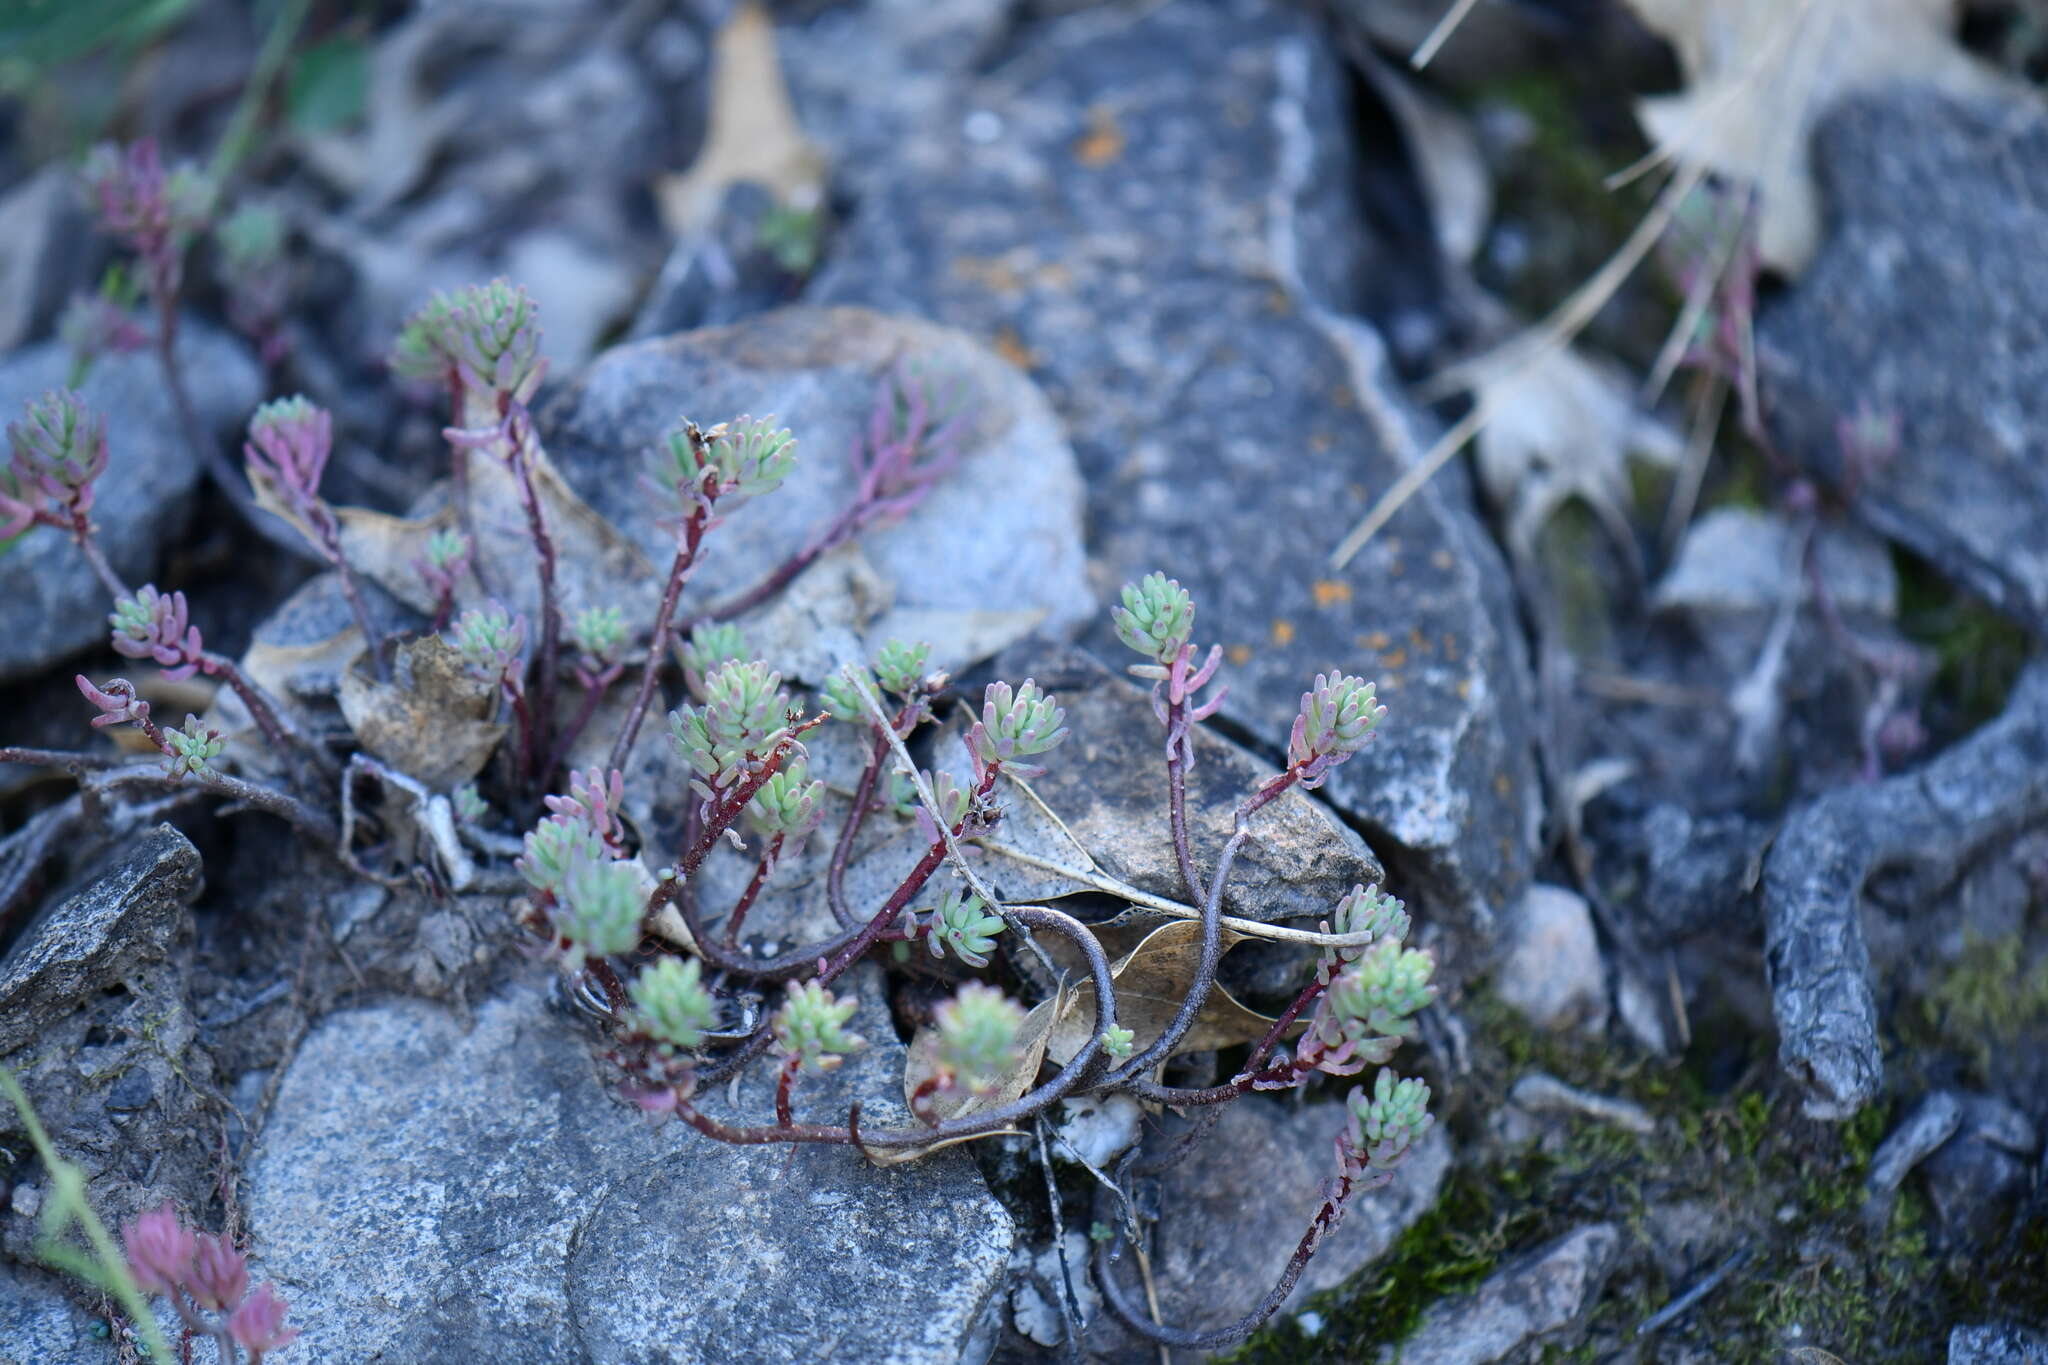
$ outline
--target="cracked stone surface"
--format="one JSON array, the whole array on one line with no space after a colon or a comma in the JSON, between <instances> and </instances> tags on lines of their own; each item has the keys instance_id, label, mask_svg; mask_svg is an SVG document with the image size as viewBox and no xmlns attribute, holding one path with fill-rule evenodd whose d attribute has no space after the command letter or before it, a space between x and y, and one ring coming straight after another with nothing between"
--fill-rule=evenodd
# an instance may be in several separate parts
<instances>
[{"instance_id":1,"label":"cracked stone surface","mask_svg":"<svg viewBox=\"0 0 2048 1365\"><path fill-rule=\"evenodd\" d=\"M206 1099L215 1072L188 1001L188 907L200 888L202 861L191 841L167 824L137 833L95 876L48 906L0 963L0 1062L14 1071L61 1154L87 1171L89 1197L111 1225L167 1198L202 1199L213 1183L211 1141L191 1141L192 1133L214 1133L215 1112ZM33 1220L0 1217L0 1252L32 1260ZM12 1106L0 1101L0 1149L25 1150L26 1141ZM37 1198L43 1176L30 1172L18 1190L23 1201Z\"/></svg>"},{"instance_id":2,"label":"cracked stone surface","mask_svg":"<svg viewBox=\"0 0 2048 1365\"><path fill-rule=\"evenodd\" d=\"M583 1031L546 1005L541 987L527 980L479 1006L468 1028L448 1010L400 999L332 1014L309 1035L292 1063L248 1169L256 1275L275 1278L306 1331L292 1358L313 1363L488 1360L498 1364L853 1360L952 1363L1005 1273L1013 1225L960 1151L881 1171L845 1148L724 1147L677 1123L655 1128L602 1083ZM798 1115L831 1113L859 1094L879 1122L899 1115L900 1056L872 969L862 969L857 1027L875 1045L829 1078L798 1089ZM771 1098L757 1081L743 1090L740 1107L759 1117Z\"/></svg>"},{"instance_id":3,"label":"cracked stone surface","mask_svg":"<svg viewBox=\"0 0 2048 1365\"><path fill-rule=\"evenodd\" d=\"M1378 334L1347 315L1384 255L1357 224L1343 72L1306 15L1257 0L1190 0L1110 23L1085 13L1030 26L1000 51L992 69L937 96L885 159L856 166L850 187L859 205L809 297L924 313L989 339L1038 379L1069 430L1085 479L1098 591L1157 568L1180 578L1198 600L1197 638L1226 645L1232 688L1224 717L1270 752L1282 748L1304 684L1333 665L1377 679L1391 714L1380 740L1335 775L1323 794L1364 826L1404 896L1423 902L1445 934L1446 973L1485 952L1494 916L1528 881L1538 801L1525 667L1505 574L1455 470L1433 482L1343 571L1328 568L1327 553L1414 456L1425 433L1394 390ZM1087 638L1107 658L1120 651L1105 623Z\"/></svg>"},{"instance_id":4,"label":"cracked stone surface","mask_svg":"<svg viewBox=\"0 0 2048 1365\"><path fill-rule=\"evenodd\" d=\"M1825 477L1841 481L1843 457L1835 425L1862 407L1900 419L1900 451L1869 478L1853 503L1858 517L2036 632L2048 628L2048 541L2039 532L2048 511L2048 465L2039 456L2048 428L2048 282L2039 268L2039 244L2048 233L2048 119L2032 101L1960 102L1925 93L1899 92L1848 101L1818 129L1814 151L1831 217L1826 245L1804 277L1758 319L1758 341L1768 409L1784 446Z\"/></svg>"},{"instance_id":5,"label":"cracked stone surface","mask_svg":"<svg viewBox=\"0 0 2048 1365\"><path fill-rule=\"evenodd\" d=\"M1506 1358L1533 1339L1550 1337L1568 1330L1585 1307L1595 1299L1622 1246L1622 1231L1611 1223L1585 1225L1521 1257L1489 1276L1476 1291L1441 1302L1429 1310L1414 1332L1398 1346L1381 1352L1381 1365L1483 1365Z\"/></svg>"}]
</instances>

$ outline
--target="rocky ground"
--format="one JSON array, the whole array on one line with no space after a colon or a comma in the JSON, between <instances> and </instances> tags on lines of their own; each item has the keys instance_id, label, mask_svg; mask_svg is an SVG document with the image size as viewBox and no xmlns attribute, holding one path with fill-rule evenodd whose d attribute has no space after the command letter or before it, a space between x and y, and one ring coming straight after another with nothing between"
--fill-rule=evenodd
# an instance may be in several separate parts
<instances>
[{"instance_id":1,"label":"rocky ground","mask_svg":"<svg viewBox=\"0 0 2048 1365\"><path fill-rule=\"evenodd\" d=\"M1014 819L1016 847L1079 852L1095 883L988 856L1005 898L1175 893L1148 705L1125 683L1106 609L1123 581L1162 568L1191 589L1232 689L1198 740L1196 848L1213 857L1233 794L1276 770L1304 681L1332 664L1377 680L1384 733L1320 789L1273 805L1224 911L1310 927L1349 885L1381 879L1413 909L1443 989L1403 1062L1429 1079L1439 1123L1389 1187L1362 1198L1240 1361L2048 1362L2048 384L2048 118L2039 89L2048 17L2030 3L1975 5L1951 44L1945 4L1897 0L1875 29L1829 39L1867 75L1816 74L1797 183L1817 207L1806 239L1773 179L1748 237L1706 235L1706 209L1743 203L1728 173L1534 380L1468 363L1591 278L1658 204L1653 186L1602 184L1660 136L1635 100L1713 87L1665 4L1481 3L1421 78L1404 69L1440 7L1401 0L796 0L772 6L495 0L414 8L314 3L236 183L287 226L268 313L217 243L196 254L180 345L200 422L226 442L263 398L304 390L337 415L330 497L395 516L433 507L448 466L439 413L383 363L397 325L432 290L508 274L539 300L552 372L533 407L554 465L592 515L564 563L572 600L645 595L669 542L635 483L636 458L674 416L776 412L807 452L774 517L738 518L692 589L718 598L758 578L844 497L877 380L911 365L966 378L977 417L962 466L902 520L870 530L745 622L755 646L806 685L889 634L923 639L963 679L1036 677L1061 693L1078 736L1035 789L1057 821ZM514 924L517 883L364 879L265 814L170 792L87 812L61 770L0 765L0 1051L110 1226L167 1199L240 1240L306 1334L274 1358L304 1362L1162 1359L1103 1306L1085 1258L1102 1166L1162 1121L1125 1096L1057 1106L1044 1127L881 1168L845 1148L724 1147L624 1104L575 1005ZM58 316L108 263L67 164L91 136L154 134L177 156L211 156L265 38L249 7L222 0L132 30L121 6L79 6L77 28L1 28L0 407L10 417L74 368ZM332 575L250 534L205 474L144 351L101 357L82 390L109 418L111 467L94 514L119 572L187 592L210 645L312 713L367 736L385 696L347 668L355 624ZM1259 1300L1323 1196L1339 1089L1237 1102L1192 1157L1134 1191L1153 1227L1148 1285L1165 1322L1223 1323ZM89 742L72 675L144 671L106 648L100 585L64 535L36 528L0 551L0 742L73 749ZM43 1266L34 1244L52 1179L11 1113L0 1113L0 1362L136 1360L103 1296ZM870 965L851 977L869 1050L802 1093L823 1110L858 1095L886 1122L928 982ZM1489 425L1342 562L1331 553L1477 397ZM749 923L791 944L829 923L817 849L779 881ZM1305 969L1301 952L1248 945L1223 979L1251 1007L1278 1009ZM683 772L647 743L630 760L641 829L679 831ZM369 607L386 629L426 626L396 557ZM209 706L202 679L148 685L160 716ZM438 732L406 753L459 768L465 735ZM850 877L893 886L889 847L863 847ZM849 783L859 758L821 738L816 766ZM705 878L738 887L751 861L721 854ZM1182 1063L1228 1077L1244 1045ZM754 1080L710 1107L761 1111Z\"/></svg>"}]
</instances>

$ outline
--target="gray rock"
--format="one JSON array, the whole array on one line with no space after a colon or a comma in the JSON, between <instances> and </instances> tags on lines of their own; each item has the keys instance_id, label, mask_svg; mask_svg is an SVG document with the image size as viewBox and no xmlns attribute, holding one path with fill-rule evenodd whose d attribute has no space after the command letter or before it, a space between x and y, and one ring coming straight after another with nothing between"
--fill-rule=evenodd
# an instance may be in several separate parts
<instances>
[{"instance_id":1,"label":"gray rock","mask_svg":"<svg viewBox=\"0 0 2048 1365\"><path fill-rule=\"evenodd\" d=\"M1525 1343L1565 1330L1595 1297L1620 1247L1621 1233L1612 1223L1583 1226L1495 1271L1476 1291L1430 1308L1414 1332L1398 1346L1383 1351L1380 1361L1411 1365L1480 1365L1502 1359Z\"/></svg>"},{"instance_id":2,"label":"gray rock","mask_svg":"<svg viewBox=\"0 0 2048 1365\"><path fill-rule=\"evenodd\" d=\"M134 585L154 576L161 547L183 529L200 474L196 456L182 436L152 352L102 357L80 390L89 405L107 418L109 463L97 486L93 516L101 544L117 573ZM107 595L69 538L50 527L32 528L0 558L0 681L29 674L106 638ZM263 395L261 372L244 347L230 337L186 319L179 329L183 372L201 421L217 435L239 429ZM47 341L0 360L0 419L16 421L29 401L66 384L72 363L67 347Z\"/></svg>"},{"instance_id":3,"label":"gray rock","mask_svg":"<svg viewBox=\"0 0 2048 1365\"><path fill-rule=\"evenodd\" d=\"M0 200L0 240L9 243L8 253L0 259L0 354L15 349L53 320L78 272L89 236L84 230L84 209L71 167L54 163L9 190Z\"/></svg>"},{"instance_id":4,"label":"gray rock","mask_svg":"<svg viewBox=\"0 0 2048 1365\"><path fill-rule=\"evenodd\" d=\"M1806 1091L1805 1111L1814 1118L1845 1119L1876 1093L1882 1075L1868 947L1860 917L1863 885L1874 869L1893 864L1911 865L1915 876L1936 884L1954 876L1977 849L2048 817L2048 665L2036 662L2025 671L2011 693L2005 713L1918 770L1874 784L1841 789L1795 812L1785 823L1764 863L1762 893L1766 934L1766 966L1780 1038L1779 1061Z\"/></svg>"},{"instance_id":5,"label":"gray rock","mask_svg":"<svg viewBox=\"0 0 2048 1365\"><path fill-rule=\"evenodd\" d=\"M2011 1324L1987 1324L1981 1325L1957 1326L1951 1333L1948 1344L1947 1365L2048 1365L2048 1337Z\"/></svg>"},{"instance_id":6,"label":"gray rock","mask_svg":"<svg viewBox=\"0 0 2048 1365\"><path fill-rule=\"evenodd\" d=\"M734 325L618 347L600 358L545 406L540 418L550 454L579 493L636 541L664 571L674 554L673 536L655 526L657 511L639 482L648 449L685 413L706 424L744 415L773 415L798 436L799 471L772 496L743 507L715 532L683 606L686 616L743 590L770 572L843 508L856 483L847 454L861 437L894 366L926 376L941 396L957 381L972 405L962 464L901 522L870 527L858 544L881 581L869 601L840 601L841 624L880 637L899 632L934 644L934 665L960 666L1035 628L1057 635L1071 632L1095 610L1083 573L1080 479L1055 418L1034 385L987 349L957 331L853 309L790 309ZM840 662L861 643L850 635L799 675L815 682L817 665Z\"/></svg>"},{"instance_id":7,"label":"gray rock","mask_svg":"<svg viewBox=\"0 0 2048 1365\"><path fill-rule=\"evenodd\" d=\"M1324 1196L1324 1187L1334 1174L1333 1139L1347 1121L1343 1104L1330 1100L1298 1106L1268 1095L1233 1102L1189 1158L1161 1179L1158 1207L1162 1210L1151 1260L1162 1322L1196 1329L1224 1325L1254 1306L1275 1283ZM1441 1128L1434 1126L1387 1187L1358 1197L1304 1272L1282 1311L1288 1311L1316 1293L1336 1286L1383 1255L1403 1232L1434 1205L1452 1161L1451 1144ZM1136 1340L1107 1314L1090 1330L1090 1348L1113 1358ZM1119 1272L1134 1274L1127 1261Z\"/></svg>"},{"instance_id":8,"label":"gray rock","mask_svg":"<svg viewBox=\"0 0 2048 1365\"><path fill-rule=\"evenodd\" d=\"M1540 884L1529 887L1510 912L1504 938L1504 955L1495 975L1495 992L1539 1027L1554 1030L1578 1026L1596 1032L1606 1027L1608 1009L1605 972L1590 909L1583 897L1566 888Z\"/></svg>"},{"instance_id":9,"label":"gray rock","mask_svg":"<svg viewBox=\"0 0 2048 1365\"><path fill-rule=\"evenodd\" d=\"M2023 1113L1993 1096L1968 1095L1959 1097L1960 1121L1956 1134L1928 1157L1921 1168L1938 1224L1951 1236L1967 1243L1987 1240L2009 1213L2011 1202L2031 1181L2031 1167L2040 1147L2038 1130Z\"/></svg>"},{"instance_id":10,"label":"gray rock","mask_svg":"<svg viewBox=\"0 0 2048 1365\"><path fill-rule=\"evenodd\" d=\"M1881 1144L1873 1155L1866 1179L1866 1188L1874 1195L1895 1191L1913 1168L1953 1136L1962 1122L1962 1106L1956 1095L1945 1091L1936 1091L1927 1095Z\"/></svg>"},{"instance_id":11,"label":"gray rock","mask_svg":"<svg viewBox=\"0 0 2048 1365\"><path fill-rule=\"evenodd\" d=\"M69 1300L56 1277L0 1261L0 1365L113 1365L116 1355L107 1324Z\"/></svg>"},{"instance_id":12,"label":"gray rock","mask_svg":"<svg viewBox=\"0 0 2048 1365\"><path fill-rule=\"evenodd\" d=\"M1674 803L1660 801L1603 847L1627 850L1637 863L1638 891L1627 899L1632 922L1646 932L1646 947L1662 946L1712 929L1725 934L1739 924L1754 932L1752 885L1770 829L1739 814L1694 812Z\"/></svg>"},{"instance_id":13,"label":"gray rock","mask_svg":"<svg viewBox=\"0 0 2048 1365\"><path fill-rule=\"evenodd\" d=\"M1836 425L1862 408L1899 417L1902 437L1898 456L1868 479L1855 501L1856 514L1872 528L1930 560L1946 575L2038 631L2048 627L2048 545L2038 532L2048 514L2048 467L2037 455L2048 434L2048 284L2038 267L2039 244L2048 233L2048 120L2034 102L1960 103L1926 93L1904 91L1848 101L1820 125L1813 152L1832 219L1826 243L1807 273L1759 320L1758 337L1767 411L1784 446L1825 477L1840 482L1845 472Z\"/></svg>"},{"instance_id":14,"label":"gray rock","mask_svg":"<svg viewBox=\"0 0 2048 1365\"><path fill-rule=\"evenodd\" d=\"M1524 662L1504 572L1455 471L1432 482L1346 570L1331 571L1326 554L1415 455L1414 417L1391 391L1378 336L1339 312L1373 271L1399 270L1358 227L1343 73L1316 27L1294 9L1250 0L1200 0L1125 15L1089 11L1024 29L989 75L947 96L856 184L860 204L808 296L922 312L987 337L1032 369L1066 422L1086 477L1103 589L1157 568L1180 578L1198 600L1198 635L1230 650L1228 718L1269 750L1282 747L1303 686L1335 664L1377 679L1391 713L1382 738L1335 774L1324 792L1397 864L1402 894L1424 898L1450 929L1448 954L1483 948L1494 915L1527 883L1538 805ZM1101 624L1091 638L1107 657L1121 649Z\"/></svg>"},{"instance_id":15,"label":"gray rock","mask_svg":"<svg viewBox=\"0 0 2048 1365\"><path fill-rule=\"evenodd\" d=\"M1030 781L1032 789L1105 873L1155 895L1186 901L1171 839L1161 728L1145 689L1117 676L1093 656L1076 650L1047 654L1026 647L1000 657L996 672L1006 678L1035 677L1066 708L1070 742L1050 756L1045 774ZM1223 899L1227 914L1262 921L1326 917L1351 886L1382 883L1386 874L1364 841L1311 796L1291 791L1256 814ZM1196 759L1187 777L1189 840L1197 867L1207 874L1233 831L1235 806L1277 771L1268 761L1219 736L1199 728L1194 736ZM1029 899L1074 890L1074 883L990 859L993 887L1012 899ZM955 768L956 752L940 753L941 766Z\"/></svg>"},{"instance_id":16,"label":"gray rock","mask_svg":"<svg viewBox=\"0 0 2048 1365\"><path fill-rule=\"evenodd\" d=\"M479 1006L469 1029L441 1008L400 999L330 1015L308 1037L290 1067L248 1170L257 1273L276 1279L307 1334L294 1350L309 1365L330 1361L665 1362L843 1359L950 1362L1005 1274L1012 1224L959 1151L880 1171L847 1149L722 1146L679 1124L654 1128L601 1080L585 1033L545 1006L538 987L522 983ZM854 1024L875 1045L831 1077L798 1089L799 1115L839 1112L858 1093L882 1123L897 1117L901 1057L873 974L855 976L865 1006ZM758 1079L745 1086L739 1103L750 1115L766 1114L771 1098Z\"/></svg>"},{"instance_id":17,"label":"gray rock","mask_svg":"<svg viewBox=\"0 0 2048 1365\"><path fill-rule=\"evenodd\" d=\"M0 1061L14 1070L61 1153L87 1170L94 1207L112 1224L163 1198L204 1199L214 1158L209 1144L182 1140L207 1122L213 1063L195 1043L195 1026L187 999L187 969L176 948L189 929L186 907L199 891L200 857L188 839L166 824L137 835L118 860L72 895L54 899L0 963ZM26 1219L0 1220L0 1246L14 1256L27 1256L34 1225ZM0 1107L0 1135L22 1131L11 1107Z\"/></svg>"}]
</instances>

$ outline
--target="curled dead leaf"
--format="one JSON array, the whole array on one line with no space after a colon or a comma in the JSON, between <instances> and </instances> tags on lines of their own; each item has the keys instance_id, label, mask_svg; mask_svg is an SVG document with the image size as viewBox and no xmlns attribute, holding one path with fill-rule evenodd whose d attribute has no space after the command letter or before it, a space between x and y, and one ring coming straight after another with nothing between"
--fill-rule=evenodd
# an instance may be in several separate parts
<instances>
[{"instance_id":1,"label":"curled dead leaf","mask_svg":"<svg viewBox=\"0 0 2048 1365\"><path fill-rule=\"evenodd\" d=\"M1030 1090L1044 1061L1053 1024L1066 1002L1058 995L1040 1003L1027 1014L1020 1036L1022 1044L1016 1064L994 1090L981 1095L939 1093L930 1100L930 1109L941 1121L967 1117L1011 1103ZM920 1027L906 1051L902 1090L907 1103L935 1072L938 1037L934 1026ZM887 1166L905 1163L976 1138L957 1137L909 1148L862 1147L865 1155L877 1165ZM981 1136L1017 1131L1012 1128L1002 1128Z\"/></svg>"},{"instance_id":2,"label":"curled dead leaf","mask_svg":"<svg viewBox=\"0 0 2048 1365\"><path fill-rule=\"evenodd\" d=\"M1132 1031L1136 1048L1141 1050L1163 1035L1193 983L1200 958L1201 925L1194 921L1176 920L1152 931L1110 967L1116 986L1116 1014L1119 1025ZM1211 989L1195 1021L1170 1054L1212 1050L1254 1042L1264 1037L1276 1019L1246 1008L1218 984ZM1062 1065L1090 1041L1095 1015L1094 982L1085 980L1073 992L1052 1027L1045 1055ZM1221 934L1225 951L1245 937L1227 929Z\"/></svg>"},{"instance_id":3,"label":"curled dead leaf","mask_svg":"<svg viewBox=\"0 0 2048 1365\"><path fill-rule=\"evenodd\" d=\"M496 688L467 674L456 651L438 636L428 635L401 643L394 653L391 681L378 682L358 666L342 676L339 699L344 716L365 751L435 791L444 791L477 775L505 732L505 725L492 719L497 703Z\"/></svg>"}]
</instances>

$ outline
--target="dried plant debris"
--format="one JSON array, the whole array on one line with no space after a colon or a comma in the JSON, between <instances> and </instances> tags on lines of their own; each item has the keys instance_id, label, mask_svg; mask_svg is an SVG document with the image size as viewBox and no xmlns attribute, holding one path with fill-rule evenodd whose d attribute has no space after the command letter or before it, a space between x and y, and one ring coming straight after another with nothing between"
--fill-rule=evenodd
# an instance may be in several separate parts
<instances>
[{"instance_id":1,"label":"dried plant debris","mask_svg":"<svg viewBox=\"0 0 2048 1365\"><path fill-rule=\"evenodd\" d=\"M1684 93L1639 102L1638 119L1661 153L1682 166L1700 165L1754 189L1757 197L1757 245L1764 263L1787 274L1800 274L1818 249L1822 219L1809 153L1816 123L1842 98L1858 91L1903 84L1924 84L1961 97L2010 91L2010 84L1954 42L1958 5L1948 0L1628 0L1644 22L1673 44L1690 85Z\"/></svg>"}]
</instances>

